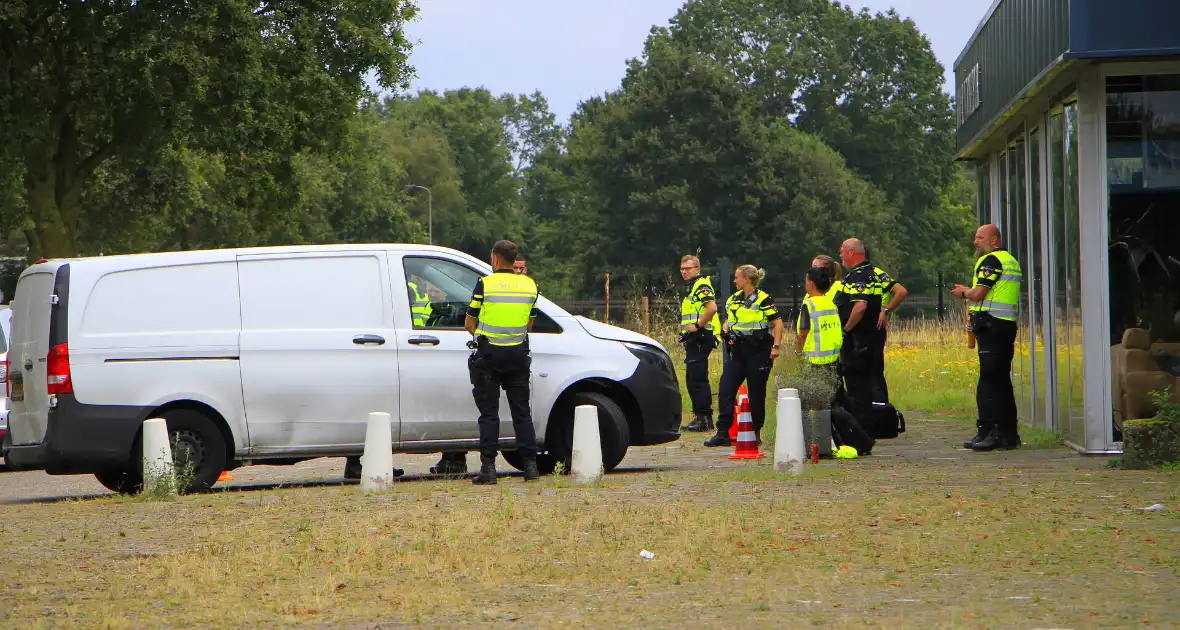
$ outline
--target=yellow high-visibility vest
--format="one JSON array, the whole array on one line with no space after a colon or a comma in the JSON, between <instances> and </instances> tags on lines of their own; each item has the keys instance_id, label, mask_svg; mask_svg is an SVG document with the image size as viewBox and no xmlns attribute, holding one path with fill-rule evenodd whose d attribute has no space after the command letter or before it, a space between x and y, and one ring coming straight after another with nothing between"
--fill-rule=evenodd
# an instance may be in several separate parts
<instances>
[{"instance_id":1,"label":"yellow high-visibility vest","mask_svg":"<svg viewBox=\"0 0 1180 630\"><path fill-rule=\"evenodd\" d=\"M838 311L833 301L825 296L808 296L803 301L809 316L809 332L804 344L804 355L810 363L818 365L832 364L838 360L843 341L843 330ZM797 326L797 332L801 332L802 311Z\"/></svg>"},{"instance_id":2,"label":"yellow high-visibility vest","mask_svg":"<svg viewBox=\"0 0 1180 630\"><path fill-rule=\"evenodd\" d=\"M497 346L516 346L526 341L530 316L538 297L538 292L535 282L528 276L509 273L495 273L483 278L483 297L480 307L476 334L486 336L490 344Z\"/></svg>"},{"instance_id":3,"label":"yellow high-visibility vest","mask_svg":"<svg viewBox=\"0 0 1180 630\"><path fill-rule=\"evenodd\" d=\"M994 286L990 288L983 301L971 305L970 310L978 312L986 312L998 319L1009 321L1016 321L1019 315L1020 301L1020 290L1022 279L1022 270L1018 261L1006 250L998 249L980 257L975 264L975 271L972 281L972 288L978 285L980 269L985 259L993 255L1000 261L1002 268L1001 273Z\"/></svg>"}]
</instances>

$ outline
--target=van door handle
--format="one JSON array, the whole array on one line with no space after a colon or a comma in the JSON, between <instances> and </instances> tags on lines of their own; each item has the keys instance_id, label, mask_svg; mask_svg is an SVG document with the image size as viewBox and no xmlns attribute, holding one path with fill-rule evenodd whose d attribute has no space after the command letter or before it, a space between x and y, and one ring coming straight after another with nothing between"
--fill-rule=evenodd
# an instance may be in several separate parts
<instances>
[{"instance_id":1,"label":"van door handle","mask_svg":"<svg viewBox=\"0 0 1180 630\"><path fill-rule=\"evenodd\" d=\"M360 335L353 338L353 343L357 345L368 345L372 344L377 345L384 345L385 340L382 336L365 334L367 335Z\"/></svg>"},{"instance_id":2,"label":"van door handle","mask_svg":"<svg viewBox=\"0 0 1180 630\"><path fill-rule=\"evenodd\" d=\"M420 345L425 344L433 346L439 345L440 341L437 337L431 336L416 336L408 339L408 343L415 345Z\"/></svg>"}]
</instances>

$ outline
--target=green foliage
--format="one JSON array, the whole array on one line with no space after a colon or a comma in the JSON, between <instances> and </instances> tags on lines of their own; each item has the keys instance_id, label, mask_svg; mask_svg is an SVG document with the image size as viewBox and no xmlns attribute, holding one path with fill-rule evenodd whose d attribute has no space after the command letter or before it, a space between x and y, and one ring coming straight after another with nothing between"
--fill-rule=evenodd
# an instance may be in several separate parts
<instances>
[{"instance_id":1,"label":"green foliage","mask_svg":"<svg viewBox=\"0 0 1180 630\"><path fill-rule=\"evenodd\" d=\"M67 256L79 252L84 193L99 169L118 156L125 166L151 164L145 158L164 157L166 171L157 181L184 178L186 156L166 153L192 151L243 157L243 165L226 166L231 203L241 203L243 197L270 197L267 208L280 215L287 207L292 157L307 148L332 147L341 139L365 90L365 75L374 71L381 87L401 86L406 79L408 46L400 27L417 12L413 4L402 0L361 1L275 0L265 3L223 0L189 3L159 1L58 2L38 0L4 5L0 17L0 128L6 131L0 154L0 182L10 182L14 171L23 178L27 211L24 221L32 255ZM267 225L255 238L265 241L291 231L300 219L279 215L277 234ZM264 182L261 192L233 186L239 174L248 174L250 183ZM107 192L117 197L121 174L109 171Z\"/></svg>"},{"instance_id":2,"label":"green foliage","mask_svg":"<svg viewBox=\"0 0 1180 630\"><path fill-rule=\"evenodd\" d=\"M900 210L895 220L905 238L906 257L897 257L892 272L905 278L945 264L946 235L961 222L970 221L970 209L945 198L944 189L954 181L952 108L948 96L942 92L943 70L931 51L930 44L911 20L903 20L893 10L883 14L856 13L846 6L826 0L699 0L685 4L667 29L656 29L647 43L647 53L670 44L701 53L721 63L758 101L757 115L764 120L789 120L796 128L812 134L845 157L848 167L885 193L889 203ZM850 224L843 233L862 236L877 254L886 252L877 234ZM830 251L835 245L828 243L821 251ZM968 242L965 232L954 236Z\"/></svg>"},{"instance_id":3,"label":"green foliage","mask_svg":"<svg viewBox=\"0 0 1180 630\"><path fill-rule=\"evenodd\" d=\"M816 137L793 128L785 120L763 121L757 114L758 104L728 70L704 56L658 40L650 43L645 59L632 62L620 91L583 104L573 120L565 154L542 153L535 168L536 196L526 195L545 226L539 230L554 252L566 252L567 263L586 285L599 273L660 273L687 251L700 251L707 257L731 256L738 262L755 262L783 281L805 267L815 253L829 251L850 233L879 235L875 243L888 243L897 211L882 194L846 168L844 160ZM881 247L881 260L891 261L890 247ZM571 181L557 182L561 172Z\"/></svg>"},{"instance_id":4,"label":"green foliage","mask_svg":"<svg viewBox=\"0 0 1180 630\"><path fill-rule=\"evenodd\" d=\"M1164 422L1180 426L1180 403L1176 402L1170 391L1154 391L1149 394L1157 410L1153 420Z\"/></svg>"}]
</instances>

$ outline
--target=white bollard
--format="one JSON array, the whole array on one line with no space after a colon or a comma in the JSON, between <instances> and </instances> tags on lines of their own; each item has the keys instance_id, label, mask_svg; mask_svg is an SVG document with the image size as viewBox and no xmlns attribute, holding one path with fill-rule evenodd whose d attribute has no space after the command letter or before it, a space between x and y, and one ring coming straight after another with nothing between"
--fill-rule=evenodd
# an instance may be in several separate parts
<instances>
[{"instance_id":1,"label":"white bollard","mask_svg":"<svg viewBox=\"0 0 1180 630\"><path fill-rule=\"evenodd\" d=\"M571 471L577 483L582 484L589 484L597 482L603 476L603 464L597 406L591 405L581 405L575 408L574 429L571 463Z\"/></svg>"},{"instance_id":2,"label":"white bollard","mask_svg":"<svg viewBox=\"0 0 1180 630\"><path fill-rule=\"evenodd\" d=\"M780 473L799 474L803 472L806 450L802 425L801 402L798 397L786 397L781 389L777 402L777 423L775 449L775 470Z\"/></svg>"},{"instance_id":3,"label":"white bollard","mask_svg":"<svg viewBox=\"0 0 1180 630\"><path fill-rule=\"evenodd\" d=\"M160 418L147 419L143 424L142 447L143 471L143 489L155 489L162 483L169 483L174 470L173 461L169 440L169 436L166 421ZM171 487L169 493L175 493L176 488Z\"/></svg>"},{"instance_id":4,"label":"white bollard","mask_svg":"<svg viewBox=\"0 0 1180 630\"><path fill-rule=\"evenodd\" d=\"M393 482L392 429L390 413L372 411L369 416L367 425L360 486L363 491L387 490Z\"/></svg>"},{"instance_id":5,"label":"white bollard","mask_svg":"<svg viewBox=\"0 0 1180 630\"><path fill-rule=\"evenodd\" d=\"M778 394L778 398L799 398L798 390L794 388L785 388L779 390Z\"/></svg>"}]
</instances>

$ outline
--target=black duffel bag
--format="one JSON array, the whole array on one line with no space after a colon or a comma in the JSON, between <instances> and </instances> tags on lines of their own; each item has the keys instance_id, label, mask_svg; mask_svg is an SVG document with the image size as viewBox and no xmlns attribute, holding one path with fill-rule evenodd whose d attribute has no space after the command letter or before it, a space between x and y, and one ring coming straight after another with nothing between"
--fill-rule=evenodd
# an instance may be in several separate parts
<instances>
[{"instance_id":1,"label":"black duffel bag","mask_svg":"<svg viewBox=\"0 0 1180 630\"><path fill-rule=\"evenodd\" d=\"M899 433L905 433L905 423L903 414L890 403L873 402L871 412L871 421L867 428L874 439L890 439L898 437Z\"/></svg>"},{"instance_id":2,"label":"black duffel bag","mask_svg":"<svg viewBox=\"0 0 1180 630\"><path fill-rule=\"evenodd\" d=\"M874 438L861 425L852 414L840 406L834 406L831 410L830 416L832 428L833 438L837 446L847 445L855 448L860 456L870 455L875 444Z\"/></svg>"}]
</instances>

